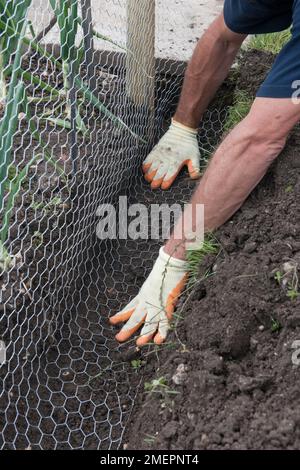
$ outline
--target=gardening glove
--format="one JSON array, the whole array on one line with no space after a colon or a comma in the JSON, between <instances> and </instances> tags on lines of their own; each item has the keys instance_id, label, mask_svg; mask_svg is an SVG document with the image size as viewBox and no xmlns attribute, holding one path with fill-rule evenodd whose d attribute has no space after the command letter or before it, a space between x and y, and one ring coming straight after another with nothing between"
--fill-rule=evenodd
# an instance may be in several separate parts
<instances>
[{"instance_id":1,"label":"gardening glove","mask_svg":"<svg viewBox=\"0 0 300 470\"><path fill-rule=\"evenodd\" d=\"M200 177L200 153L197 138L197 129L192 129L173 120L169 129L145 160L143 164L143 171L145 175L145 179L151 184L152 189L160 188L165 190L170 188L182 168L186 165L188 169L191 178L196 179Z\"/></svg>"},{"instance_id":2,"label":"gardening glove","mask_svg":"<svg viewBox=\"0 0 300 470\"><path fill-rule=\"evenodd\" d=\"M185 286L188 278L188 273L187 262L171 257L160 248L159 256L149 276L143 285L138 295L120 312L110 318L110 324L116 325L122 322L127 322L116 336L117 341L123 342L127 340L144 324L141 334L137 341L137 346L143 346L153 339L156 344L162 344L166 338L169 328L169 323L172 317L177 301Z\"/></svg>"}]
</instances>

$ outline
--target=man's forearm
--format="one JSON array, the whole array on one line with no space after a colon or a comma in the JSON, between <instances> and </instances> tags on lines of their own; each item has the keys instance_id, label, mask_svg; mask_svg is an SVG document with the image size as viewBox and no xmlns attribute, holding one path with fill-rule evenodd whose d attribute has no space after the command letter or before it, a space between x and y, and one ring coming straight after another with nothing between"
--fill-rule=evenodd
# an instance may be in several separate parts
<instances>
[{"instance_id":1,"label":"man's forearm","mask_svg":"<svg viewBox=\"0 0 300 470\"><path fill-rule=\"evenodd\" d=\"M202 117L214 95L226 77L241 45L246 36L231 32L225 25L223 15L220 15L212 24L200 40L197 45L186 72L182 91L179 104L174 119L182 124L192 128L197 128Z\"/></svg>"},{"instance_id":2,"label":"man's forearm","mask_svg":"<svg viewBox=\"0 0 300 470\"><path fill-rule=\"evenodd\" d=\"M182 233L192 225L193 232L197 234L197 220L191 220L191 214L196 213L195 208L197 204L204 205L204 231L209 232L215 230L226 222L241 206L245 200L265 174L268 168L284 147L288 133L300 119L300 106L296 105L289 99L277 99L257 98L249 114L226 138L217 150L200 183L192 199L191 204L193 211L186 211L178 224L178 229L174 232ZM184 237L175 239L174 233L165 246L165 252L174 258L185 259L188 241Z\"/></svg>"}]
</instances>

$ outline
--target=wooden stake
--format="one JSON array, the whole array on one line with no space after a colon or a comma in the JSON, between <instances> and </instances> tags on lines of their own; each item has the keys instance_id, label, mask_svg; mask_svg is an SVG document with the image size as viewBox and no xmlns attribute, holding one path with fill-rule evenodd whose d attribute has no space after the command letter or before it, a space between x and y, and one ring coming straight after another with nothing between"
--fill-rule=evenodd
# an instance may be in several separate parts
<instances>
[{"instance_id":1,"label":"wooden stake","mask_svg":"<svg viewBox=\"0 0 300 470\"><path fill-rule=\"evenodd\" d=\"M138 106L145 106L153 116L154 108L155 86L155 0L127 0L127 44L126 79L126 88L127 94L134 104Z\"/></svg>"}]
</instances>

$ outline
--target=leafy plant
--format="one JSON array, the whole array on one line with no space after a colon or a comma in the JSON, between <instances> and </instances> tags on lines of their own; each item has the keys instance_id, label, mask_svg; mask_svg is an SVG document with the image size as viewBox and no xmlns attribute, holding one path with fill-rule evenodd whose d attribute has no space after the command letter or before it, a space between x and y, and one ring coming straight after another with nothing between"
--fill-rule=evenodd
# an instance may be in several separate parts
<instances>
[{"instance_id":1,"label":"leafy plant","mask_svg":"<svg viewBox=\"0 0 300 470\"><path fill-rule=\"evenodd\" d=\"M152 394L156 393L164 395L167 394L178 394L178 392L170 389L167 379L165 377L161 377L157 379L153 379L151 382L147 382L144 384L144 388L146 392Z\"/></svg>"},{"instance_id":2,"label":"leafy plant","mask_svg":"<svg viewBox=\"0 0 300 470\"><path fill-rule=\"evenodd\" d=\"M281 272L282 271L276 271L276 274L275 272L274 278L278 284L281 284L282 280L283 280L284 276Z\"/></svg>"},{"instance_id":3,"label":"leafy plant","mask_svg":"<svg viewBox=\"0 0 300 470\"><path fill-rule=\"evenodd\" d=\"M300 293L291 283L287 292L287 294L288 298L293 301L300 297Z\"/></svg>"},{"instance_id":4,"label":"leafy plant","mask_svg":"<svg viewBox=\"0 0 300 470\"><path fill-rule=\"evenodd\" d=\"M285 192L288 194L292 192L293 192L294 188L293 185L289 185L285 188Z\"/></svg>"},{"instance_id":5,"label":"leafy plant","mask_svg":"<svg viewBox=\"0 0 300 470\"><path fill-rule=\"evenodd\" d=\"M275 333L280 331L282 327L279 321L273 318L272 317L271 326L271 332L274 333Z\"/></svg>"},{"instance_id":6,"label":"leafy plant","mask_svg":"<svg viewBox=\"0 0 300 470\"><path fill-rule=\"evenodd\" d=\"M7 70L11 63L12 58L16 52L19 41L19 36L22 32L28 9L31 3L31 0L0 0L0 13L2 25L0 28L0 104L4 107L7 96L7 89L5 77Z\"/></svg>"},{"instance_id":7,"label":"leafy plant","mask_svg":"<svg viewBox=\"0 0 300 470\"><path fill-rule=\"evenodd\" d=\"M133 369L138 370L145 364L145 361L143 361L139 359L135 360L133 360L131 361L131 365Z\"/></svg>"}]
</instances>

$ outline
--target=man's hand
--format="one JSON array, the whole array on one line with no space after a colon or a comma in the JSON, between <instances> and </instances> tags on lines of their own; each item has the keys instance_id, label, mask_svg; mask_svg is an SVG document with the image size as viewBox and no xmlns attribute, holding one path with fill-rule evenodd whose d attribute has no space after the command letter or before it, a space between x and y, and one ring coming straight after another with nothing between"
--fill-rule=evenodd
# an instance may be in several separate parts
<instances>
[{"instance_id":1,"label":"man's hand","mask_svg":"<svg viewBox=\"0 0 300 470\"><path fill-rule=\"evenodd\" d=\"M145 160L143 164L143 171L145 175L145 179L150 183L153 189L161 188L164 189L169 189L179 173L183 166L187 166L191 179L198 179L200 176L200 153L197 138L197 130L182 125L173 120L169 129Z\"/></svg>"},{"instance_id":2,"label":"man's hand","mask_svg":"<svg viewBox=\"0 0 300 470\"><path fill-rule=\"evenodd\" d=\"M117 341L123 342L127 340L144 324L141 334L137 341L137 346L143 346L153 339L156 344L162 344L166 338L169 328L169 323L172 317L177 301L185 286L188 278L187 263L184 261L170 257L161 247L158 258L149 276L143 285L138 295L127 305L125 309L110 318L110 322L113 326L122 322L127 322L116 336Z\"/></svg>"}]
</instances>

